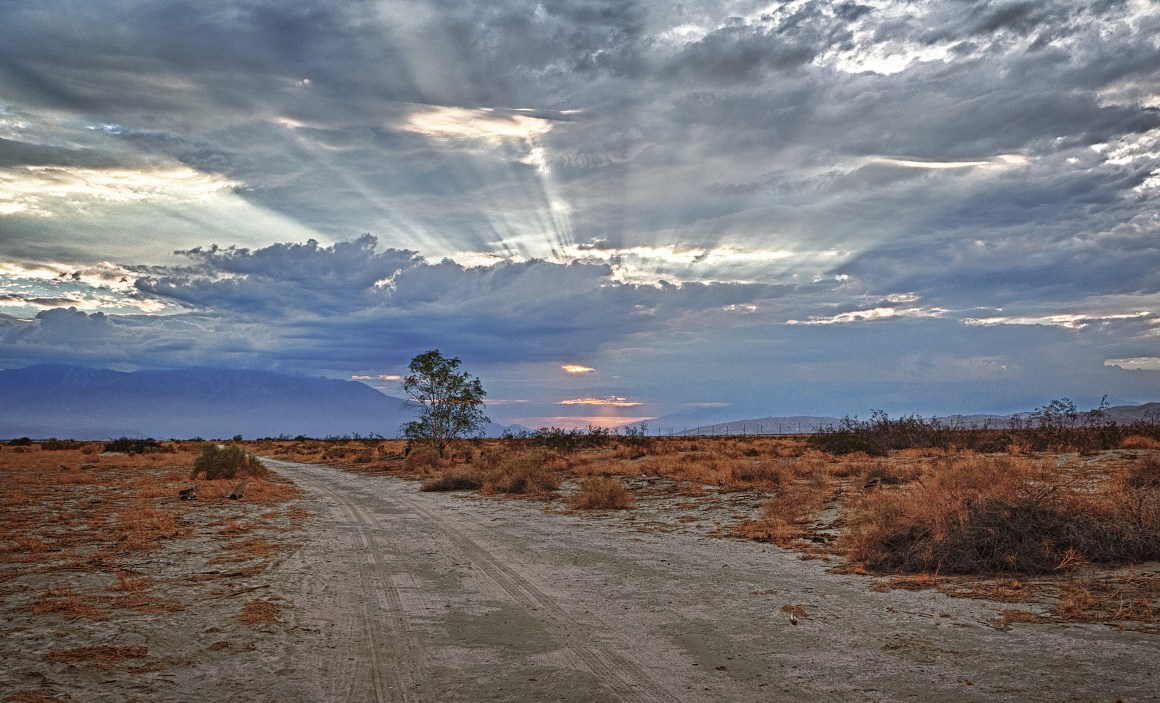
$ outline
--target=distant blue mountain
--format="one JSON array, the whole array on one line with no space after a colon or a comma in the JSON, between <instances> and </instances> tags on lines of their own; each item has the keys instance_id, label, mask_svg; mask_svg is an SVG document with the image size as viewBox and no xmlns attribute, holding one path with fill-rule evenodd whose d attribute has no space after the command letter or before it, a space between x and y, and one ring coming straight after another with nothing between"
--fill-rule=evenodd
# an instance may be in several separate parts
<instances>
[{"instance_id":1,"label":"distant blue mountain","mask_svg":"<svg viewBox=\"0 0 1160 703\"><path fill-rule=\"evenodd\" d=\"M325 436L355 434L395 437L400 425L414 416L401 408L402 401L355 381L299 377L269 372L213 368L193 368L181 370L121 372L64 365L38 365L0 371L0 437L24 436L99 439L123 436L166 438L227 438L240 434L248 438L285 435Z\"/></svg>"},{"instance_id":2,"label":"distant blue mountain","mask_svg":"<svg viewBox=\"0 0 1160 703\"><path fill-rule=\"evenodd\" d=\"M629 425L633 429L645 429L649 435L726 435L749 434L787 434L812 433L821 428L840 423L840 418L825 416L746 417L743 413L727 408L697 408L659 417L646 422Z\"/></svg>"},{"instance_id":3,"label":"distant blue mountain","mask_svg":"<svg viewBox=\"0 0 1160 703\"><path fill-rule=\"evenodd\" d=\"M840 426L842 418L822 416L789 416L736 419L691 426L690 420L704 420L706 415L696 411L665 416L643 423L637 423L631 427L637 428L645 426L649 434L660 435L741 435L764 434L809 434L827 428ZM936 419L945 426L965 428L1007 428L1015 418L1031 419L1031 412L1009 415L985 414L950 415L924 419ZM1160 402L1153 402L1141 405L1128 405L1109 407L1103 419L1120 424L1128 424L1138 421L1155 422L1160 421Z\"/></svg>"}]
</instances>

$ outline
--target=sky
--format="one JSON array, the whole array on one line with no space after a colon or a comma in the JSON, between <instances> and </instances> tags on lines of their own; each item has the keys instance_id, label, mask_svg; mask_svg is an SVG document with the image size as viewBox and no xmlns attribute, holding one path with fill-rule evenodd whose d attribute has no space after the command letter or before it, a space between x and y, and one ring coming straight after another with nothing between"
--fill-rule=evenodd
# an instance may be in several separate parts
<instances>
[{"instance_id":1,"label":"sky","mask_svg":"<svg viewBox=\"0 0 1160 703\"><path fill-rule=\"evenodd\" d=\"M216 366L360 380L395 395L411 356L436 348L482 380L494 421L539 426L609 425L708 409L738 418L777 415L1020 411L1066 396L1089 408L1105 395L1115 404L1160 400L1160 3L1143 0L1088 2L847 2L441 1L201 0L197 2L8 0L0 5L0 369L53 361L122 370Z\"/></svg>"}]
</instances>

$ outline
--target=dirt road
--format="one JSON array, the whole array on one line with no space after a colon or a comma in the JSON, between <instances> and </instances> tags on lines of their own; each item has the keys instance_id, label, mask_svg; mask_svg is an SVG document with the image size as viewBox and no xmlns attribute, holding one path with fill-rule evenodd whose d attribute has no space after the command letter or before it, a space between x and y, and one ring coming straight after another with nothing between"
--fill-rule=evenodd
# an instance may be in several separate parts
<instances>
[{"instance_id":1,"label":"dirt road","mask_svg":"<svg viewBox=\"0 0 1160 703\"><path fill-rule=\"evenodd\" d=\"M832 701L1157 700L1160 696L1160 648L1156 637L1096 625L1018 624L1005 632L992 626L1003 606L927 592L870 592L865 579L827 574L825 566L763 544L676 534L647 534L578 517L545 515L540 504L418 492L416 484L390 478L350 474L324 467L268 461L311 495L314 511L304 546L273 575L293 607L282 642L265 655L280 676L266 691L320 701ZM794 624L780 606L802 603L807 614Z\"/></svg>"}]
</instances>

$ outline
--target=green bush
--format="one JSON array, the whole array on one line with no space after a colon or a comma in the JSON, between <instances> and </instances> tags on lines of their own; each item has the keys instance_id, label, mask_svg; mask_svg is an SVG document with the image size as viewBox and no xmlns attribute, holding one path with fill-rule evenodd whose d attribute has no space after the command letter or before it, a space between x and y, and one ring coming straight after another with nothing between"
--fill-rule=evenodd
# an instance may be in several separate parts
<instances>
[{"instance_id":1,"label":"green bush","mask_svg":"<svg viewBox=\"0 0 1160 703\"><path fill-rule=\"evenodd\" d=\"M241 477L265 476L266 469L257 458L247 452L237 444L221 445L206 442L194 463L191 479L195 479L202 474L207 480L230 479Z\"/></svg>"}]
</instances>

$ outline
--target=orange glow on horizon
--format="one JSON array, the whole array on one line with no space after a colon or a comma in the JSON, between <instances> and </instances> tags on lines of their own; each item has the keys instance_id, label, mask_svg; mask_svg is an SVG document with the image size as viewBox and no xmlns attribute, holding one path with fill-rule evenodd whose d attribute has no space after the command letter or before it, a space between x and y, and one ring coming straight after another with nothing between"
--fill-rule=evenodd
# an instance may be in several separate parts
<instances>
[{"instance_id":1,"label":"orange glow on horizon","mask_svg":"<svg viewBox=\"0 0 1160 703\"><path fill-rule=\"evenodd\" d=\"M640 402L630 401L623 397L615 396L611 396L606 398L595 398L589 397L561 400L557 404L562 405L587 405L611 407L637 407L644 404Z\"/></svg>"},{"instance_id":2,"label":"orange glow on horizon","mask_svg":"<svg viewBox=\"0 0 1160 703\"><path fill-rule=\"evenodd\" d=\"M505 424L516 424L535 429L546 427L555 427L567 430L579 429L583 430L590 426L611 429L631 424L650 421L656 418L644 416L638 417L614 416L558 416L554 417L541 417L517 418L505 421Z\"/></svg>"}]
</instances>

